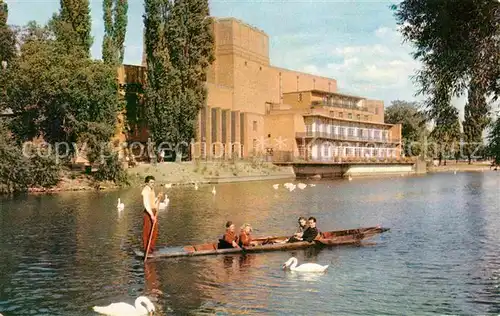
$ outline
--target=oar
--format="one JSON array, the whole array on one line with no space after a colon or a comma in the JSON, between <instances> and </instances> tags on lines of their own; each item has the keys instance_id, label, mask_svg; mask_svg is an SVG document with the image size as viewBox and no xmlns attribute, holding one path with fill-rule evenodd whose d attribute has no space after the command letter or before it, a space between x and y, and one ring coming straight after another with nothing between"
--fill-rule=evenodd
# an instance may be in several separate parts
<instances>
[{"instance_id":1,"label":"oar","mask_svg":"<svg viewBox=\"0 0 500 316\"><path fill-rule=\"evenodd\" d=\"M158 221L159 207L159 202L160 204L159 198L156 204L156 209L157 211L155 215L155 219L153 222L153 223L152 227L150 231L149 238L147 245L144 259L144 263L146 262L149 251L150 246L154 229L157 221ZM164 195L163 191L163 189L161 193Z\"/></svg>"}]
</instances>

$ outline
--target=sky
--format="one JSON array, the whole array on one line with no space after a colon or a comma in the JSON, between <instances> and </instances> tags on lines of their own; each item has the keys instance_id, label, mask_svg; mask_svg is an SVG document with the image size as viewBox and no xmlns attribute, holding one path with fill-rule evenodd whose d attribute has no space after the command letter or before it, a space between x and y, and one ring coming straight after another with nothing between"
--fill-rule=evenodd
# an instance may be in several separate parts
<instances>
[{"instance_id":1,"label":"sky","mask_svg":"<svg viewBox=\"0 0 500 316\"><path fill-rule=\"evenodd\" d=\"M397 30L396 22L390 9L390 5L399 2L390 0L234 0L211 0L210 5L211 15L217 17L235 17L266 32L269 36L271 65L311 73L336 79L339 91L374 99L383 100L386 107L394 100L420 101L424 98L414 96L419 88L412 82L412 77L421 64L411 57L412 47L403 41ZM59 0L7 0L9 7L9 25L23 25L32 20L45 24L59 8ZM124 64L140 64L142 56L143 0L129 0L128 25L126 35ZM100 59L103 33L102 0L90 0L94 41L92 52L94 58ZM462 114L465 98L452 100Z\"/></svg>"}]
</instances>

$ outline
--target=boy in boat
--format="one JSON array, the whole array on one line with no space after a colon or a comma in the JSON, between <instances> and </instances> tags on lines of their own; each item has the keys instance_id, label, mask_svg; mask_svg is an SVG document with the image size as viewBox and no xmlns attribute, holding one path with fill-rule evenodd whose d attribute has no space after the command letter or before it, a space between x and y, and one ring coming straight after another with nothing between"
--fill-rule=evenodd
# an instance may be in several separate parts
<instances>
[{"instance_id":1,"label":"boy in boat","mask_svg":"<svg viewBox=\"0 0 500 316\"><path fill-rule=\"evenodd\" d=\"M147 252L148 242L151 234L152 234L151 241L149 248L149 253L153 253L155 249L155 245L158 233L158 224L156 223L152 232L153 223L157 222L156 214L157 216L157 211L156 198L154 190L154 186L155 178L152 176L147 176L145 179L145 185L141 193L143 200L144 209L143 222L143 232L142 237L144 252Z\"/></svg>"},{"instance_id":2,"label":"boy in boat","mask_svg":"<svg viewBox=\"0 0 500 316\"><path fill-rule=\"evenodd\" d=\"M306 241L311 242L317 237L319 233L317 228L316 227L316 218L311 216L308 220L309 227L304 231L300 237L296 236L293 237L288 240L289 243L292 242Z\"/></svg>"},{"instance_id":3,"label":"boy in boat","mask_svg":"<svg viewBox=\"0 0 500 316\"><path fill-rule=\"evenodd\" d=\"M219 240L218 249L236 248L240 248L238 244L238 238L235 233L235 225L230 221L228 221L225 226L226 226L226 230L222 238L222 239Z\"/></svg>"},{"instance_id":4,"label":"boy in boat","mask_svg":"<svg viewBox=\"0 0 500 316\"><path fill-rule=\"evenodd\" d=\"M255 244L256 243L252 241L252 235L251 237L252 228L250 224L243 224L245 225L241 226L241 229L239 237L239 241L238 245L241 247L245 247L254 246Z\"/></svg>"}]
</instances>

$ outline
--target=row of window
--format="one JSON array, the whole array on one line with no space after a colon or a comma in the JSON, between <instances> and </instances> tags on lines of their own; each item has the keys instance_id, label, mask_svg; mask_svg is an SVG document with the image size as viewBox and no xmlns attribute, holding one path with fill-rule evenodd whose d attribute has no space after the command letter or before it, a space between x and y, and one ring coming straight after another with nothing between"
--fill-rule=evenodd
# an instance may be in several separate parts
<instances>
[{"instance_id":1,"label":"row of window","mask_svg":"<svg viewBox=\"0 0 500 316\"><path fill-rule=\"evenodd\" d=\"M343 118L344 118L343 112L338 112L336 116L335 113L335 111L330 111L330 116L334 117ZM363 115L363 120L365 121L369 121L370 119L368 115ZM353 119L353 113L347 113L347 118L349 119ZM360 121L362 118L360 114L357 114L356 116L356 120Z\"/></svg>"},{"instance_id":2,"label":"row of window","mask_svg":"<svg viewBox=\"0 0 500 316\"><path fill-rule=\"evenodd\" d=\"M354 136L366 138L383 139L389 139L391 136L391 132L387 130L376 129L372 129L356 127L349 127L341 126L330 124L318 124L314 122L310 125L306 125L306 133L314 133L316 132L329 134L333 135L348 136Z\"/></svg>"},{"instance_id":3,"label":"row of window","mask_svg":"<svg viewBox=\"0 0 500 316\"><path fill-rule=\"evenodd\" d=\"M318 159L337 157L380 157L384 158L387 157L397 157L397 148L385 148L363 147L354 147L356 146L344 147L332 146L331 144L327 144L319 145L316 144L312 146L311 156L314 159L320 158ZM303 148L300 150L303 151Z\"/></svg>"}]
</instances>

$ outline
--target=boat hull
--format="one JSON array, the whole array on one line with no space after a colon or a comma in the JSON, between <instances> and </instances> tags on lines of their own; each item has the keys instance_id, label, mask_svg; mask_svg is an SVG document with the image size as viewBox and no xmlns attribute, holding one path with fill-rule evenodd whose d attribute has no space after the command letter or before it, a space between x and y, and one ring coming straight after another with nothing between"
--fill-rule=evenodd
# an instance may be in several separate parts
<instances>
[{"instance_id":1,"label":"boat hull","mask_svg":"<svg viewBox=\"0 0 500 316\"><path fill-rule=\"evenodd\" d=\"M271 251L283 251L315 247L324 247L345 245L358 244L362 241L389 230L388 228L373 227L336 231L322 232L321 237L311 242L301 242L287 243L288 236L270 237L265 237L257 238L253 240L259 244L251 247L242 248L217 249L217 243L208 243L190 246L166 247L159 247L154 253L148 254L148 258L152 259L159 258L163 258L225 254L242 253L253 253ZM144 258L144 253L140 250L134 249L135 256L139 258Z\"/></svg>"}]
</instances>

